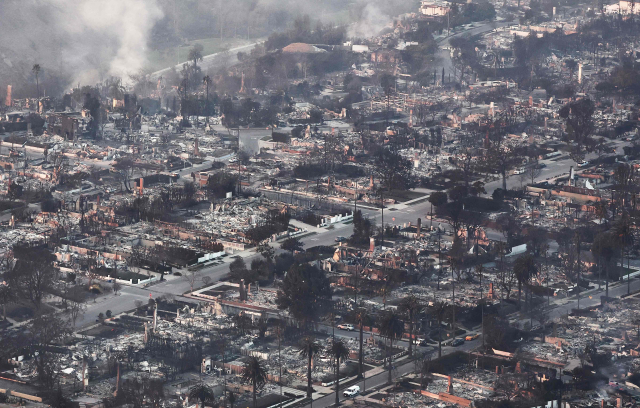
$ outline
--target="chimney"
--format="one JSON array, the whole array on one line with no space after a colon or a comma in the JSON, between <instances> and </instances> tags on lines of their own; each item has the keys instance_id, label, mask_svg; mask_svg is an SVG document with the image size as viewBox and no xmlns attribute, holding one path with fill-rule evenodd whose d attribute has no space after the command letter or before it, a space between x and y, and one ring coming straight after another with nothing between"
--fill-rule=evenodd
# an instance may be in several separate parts
<instances>
[{"instance_id":1,"label":"chimney","mask_svg":"<svg viewBox=\"0 0 640 408\"><path fill-rule=\"evenodd\" d=\"M7 85L7 90L6 97L5 106L9 107L12 106L12 87L11 85Z\"/></svg>"},{"instance_id":2,"label":"chimney","mask_svg":"<svg viewBox=\"0 0 640 408\"><path fill-rule=\"evenodd\" d=\"M604 399L601 399L600 407L603 408L605 407L605 403Z\"/></svg>"},{"instance_id":3,"label":"chimney","mask_svg":"<svg viewBox=\"0 0 640 408\"><path fill-rule=\"evenodd\" d=\"M529 96L529 106L532 107L533 105L533 97L531 96Z\"/></svg>"},{"instance_id":4,"label":"chimney","mask_svg":"<svg viewBox=\"0 0 640 408\"><path fill-rule=\"evenodd\" d=\"M487 296L490 300L494 298L494 296L495 296L493 283L490 283L488 295Z\"/></svg>"},{"instance_id":5,"label":"chimney","mask_svg":"<svg viewBox=\"0 0 640 408\"><path fill-rule=\"evenodd\" d=\"M82 377L83 391L86 391L86 387L88 384L88 379L86 375L86 361L85 357L83 357L82 366Z\"/></svg>"},{"instance_id":6,"label":"chimney","mask_svg":"<svg viewBox=\"0 0 640 408\"><path fill-rule=\"evenodd\" d=\"M139 195L142 196L143 196L144 188L144 179L141 177L139 180Z\"/></svg>"},{"instance_id":7,"label":"chimney","mask_svg":"<svg viewBox=\"0 0 640 408\"><path fill-rule=\"evenodd\" d=\"M375 240L372 236L370 239L370 245L369 250L370 252L374 252L375 246Z\"/></svg>"},{"instance_id":8,"label":"chimney","mask_svg":"<svg viewBox=\"0 0 640 408\"><path fill-rule=\"evenodd\" d=\"M452 379L451 376L448 376L448 382L447 393L453 395Z\"/></svg>"},{"instance_id":9,"label":"chimney","mask_svg":"<svg viewBox=\"0 0 640 408\"><path fill-rule=\"evenodd\" d=\"M157 318L158 306L156 301L155 305L153 319L153 329L155 333L157 329Z\"/></svg>"},{"instance_id":10,"label":"chimney","mask_svg":"<svg viewBox=\"0 0 640 408\"><path fill-rule=\"evenodd\" d=\"M579 68L578 77L578 83L581 84L582 84L583 68L583 67L582 63L579 63L578 68Z\"/></svg>"},{"instance_id":11,"label":"chimney","mask_svg":"<svg viewBox=\"0 0 640 408\"><path fill-rule=\"evenodd\" d=\"M620 398L617 398L616 403L616 407L618 408L622 408L622 398L618 397Z\"/></svg>"},{"instance_id":12,"label":"chimney","mask_svg":"<svg viewBox=\"0 0 640 408\"><path fill-rule=\"evenodd\" d=\"M570 166L570 168L568 184L570 187L572 184L572 182L574 178L574 170L573 166Z\"/></svg>"},{"instance_id":13,"label":"chimney","mask_svg":"<svg viewBox=\"0 0 640 408\"><path fill-rule=\"evenodd\" d=\"M239 286L239 289L240 301L244 301L246 300L245 287L245 283L244 279L241 279Z\"/></svg>"},{"instance_id":14,"label":"chimney","mask_svg":"<svg viewBox=\"0 0 640 408\"><path fill-rule=\"evenodd\" d=\"M116 389L114 393L114 397L117 396L118 392L119 392L120 380L120 362L118 361L116 362L117 368L117 374L116 385Z\"/></svg>"},{"instance_id":15,"label":"chimney","mask_svg":"<svg viewBox=\"0 0 640 408\"><path fill-rule=\"evenodd\" d=\"M499 374L499 366L496 366L495 369L495 373L498 374Z\"/></svg>"}]
</instances>

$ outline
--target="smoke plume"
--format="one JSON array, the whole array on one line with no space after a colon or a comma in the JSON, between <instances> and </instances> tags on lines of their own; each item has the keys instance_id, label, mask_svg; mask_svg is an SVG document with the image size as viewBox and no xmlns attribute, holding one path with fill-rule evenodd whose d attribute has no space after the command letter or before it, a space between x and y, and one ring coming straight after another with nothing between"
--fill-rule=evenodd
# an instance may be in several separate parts
<instances>
[{"instance_id":1,"label":"smoke plume","mask_svg":"<svg viewBox=\"0 0 640 408\"><path fill-rule=\"evenodd\" d=\"M41 65L43 72L41 77L45 90L48 81L66 81L65 86L79 84L93 84L109 76L121 76L125 78L130 74L137 73L144 67L149 34L154 25L163 15L156 0L3 0L0 4L0 78L9 81L28 81L32 79L31 66L36 63ZM64 78L59 77L64 72Z\"/></svg>"}]
</instances>

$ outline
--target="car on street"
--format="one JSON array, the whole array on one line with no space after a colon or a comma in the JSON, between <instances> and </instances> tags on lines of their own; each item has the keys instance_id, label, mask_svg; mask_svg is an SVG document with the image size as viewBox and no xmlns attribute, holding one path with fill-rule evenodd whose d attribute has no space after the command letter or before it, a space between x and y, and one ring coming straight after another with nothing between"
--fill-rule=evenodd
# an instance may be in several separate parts
<instances>
[{"instance_id":1,"label":"car on street","mask_svg":"<svg viewBox=\"0 0 640 408\"><path fill-rule=\"evenodd\" d=\"M588 161L583 161L579 163L578 162L578 167L583 168L581 167L585 167L590 164L589 163Z\"/></svg>"},{"instance_id":2,"label":"car on street","mask_svg":"<svg viewBox=\"0 0 640 408\"><path fill-rule=\"evenodd\" d=\"M341 324L337 325L337 328L343 330L352 331L355 329L353 325L351 324Z\"/></svg>"},{"instance_id":3,"label":"car on street","mask_svg":"<svg viewBox=\"0 0 640 408\"><path fill-rule=\"evenodd\" d=\"M465 339L465 341L471 341L475 340L480 337L480 334L476 334L478 333L475 334L466 336Z\"/></svg>"},{"instance_id":4,"label":"car on street","mask_svg":"<svg viewBox=\"0 0 640 408\"><path fill-rule=\"evenodd\" d=\"M522 167L520 168L516 168L518 169L514 170L514 175L518 175L523 174L525 173L525 169Z\"/></svg>"},{"instance_id":5,"label":"car on street","mask_svg":"<svg viewBox=\"0 0 640 408\"><path fill-rule=\"evenodd\" d=\"M452 347L456 347L464 344L465 340L460 338L459 339L455 339L451 344Z\"/></svg>"},{"instance_id":6,"label":"car on street","mask_svg":"<svg viewBox=\"0 0 640 408\"><path fill-rule=\"evenodd\" d=\"M339 236L335 238L335 242L339 242L338 243L347 241L347 238L346 238L342 236Z\"/></svg>"},{"instance_id":7,"label":"car on street","mask_svg":"<svg viewBox=\"0 0 640 408\"><path fill-rule=\"evenodd\" d=\"M360 387L356 385L350 387L345 390L344 389L343 395L344 397L351 398L357 396L360 392Z\"/></svg>"}]
</instances>

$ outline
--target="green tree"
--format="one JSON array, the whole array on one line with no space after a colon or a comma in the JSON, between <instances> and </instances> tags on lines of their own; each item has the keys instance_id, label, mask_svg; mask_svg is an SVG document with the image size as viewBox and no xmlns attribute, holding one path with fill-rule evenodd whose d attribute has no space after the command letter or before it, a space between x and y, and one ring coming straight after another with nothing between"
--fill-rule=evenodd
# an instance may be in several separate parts
<instances>
[{"instance_id":1,"label":"green tree","mask_svg":"<svg viewBox=\"0 0 640 408\"><path fill-rule=\"evenodd\" d=\"M248 360L245 364L242 371L241 375L244 381L249 382L252 386L252 391L253 407L257 407L256 400L256 395L257 391L263 388L267 380L267 374L265 370L259 360L255 356L250 356Z\"/></svg>"},{"instance_id":2,"label":"green tree","mask_svg":"<svg viewBox=\"0 0 640 408\"><path fill-rule=\"evenodd\" d=\"M290 251L293 255L295 252L299 252L303 250L303 248L304 244L297 238L295 237L291 237L284 240L280 246L281 250Z\"/></svg>"},{"instance_id":3,"label":"green tree","mask_svg":"<svg viewBox=\"0 0 640 408\"><path fill-rule=\"evenodd\" d=\"M433 192L429 197L429 201L433 206L438 207L443 205L447 203L448 199L447 193L445 192Z\"/></svg>"},{"instance_id":4,"label":"green tree","mask_svg":"<svg viewBox=\"0 0 640 408\"><path fill-rule=\"evenodd\" d=\"M566 59L564 62L566 67L569 69L570 73L570 81L572 81L574 71L578 64L574 59Z\"/></svg>"},{"instance_id":5,"label":"green tree","mask_svg":"<svg viewBox=\"0 0 640 408\"><path fill-rule=\"evenodd\" d=\"M291 316L306 325L318 319L321 313L326 310L332 295L330 283L323 271L307 263L302 264L294 264L289 270L279 287L276 300L279 309L284 310L288 310Z\"/></svg>"},{"instance_id":6,"label":"green tree","mask_svg":"<svg viewBox=\"0 0 640 408\"><path fill-rule=\"evenodd\" d=\"M307 398L311 399L313 390L312 385L312 361L314 357L321 349L320 345L316 342L314 338L309 336L305 336L300 342L298 346L298 350L301 356L307 359Z\"/></svg>"},{"instance_id":7,"label":"green tree","mask_svg":"<svg viewBox=\"0 0 640 408\"><path fill-rule=\"evenodd\" d=\"M518 303L521 304L521 293L522 285L528 283L531 279L531 278L537 274L538 270L534 256L528 253L520 256L515 262L513 267L516 278L518 282Z\"/></svg>"},{"instance_id":8,"label":"green tree","mask_svg":"<svg viewBox=\"0 0 640 408\"><path fill-rule=\"evenodd\" d=\"M332 355L335 360L336 368L335 393L335 405L338 406L339 404L340 373L340 360L348 356L349 354L349 350L342 341L333 341L328 351L330 355Z\"/></svg>"}]
</instances>

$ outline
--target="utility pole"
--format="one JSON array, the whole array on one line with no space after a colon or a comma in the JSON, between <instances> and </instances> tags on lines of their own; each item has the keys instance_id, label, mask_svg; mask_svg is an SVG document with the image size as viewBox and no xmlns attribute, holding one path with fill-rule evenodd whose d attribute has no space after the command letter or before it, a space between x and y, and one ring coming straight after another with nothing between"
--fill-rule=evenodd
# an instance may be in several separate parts
<instances>
[{"instance_id":1,"label":"utility pole","mask_svg":"<svg viewBox=\"0 0 640 408\"><path fill-rule=\"evenodd\" d=\"M382 232L381 237L381 249L382 249L384 242L384 232L385 234L384 225L384 201L383 194L382 189L380 193L382 209L381 216L381 221L382 225L381 228Z\"/></svg>"},{"instance_id":2,"label":"utility pole","mask_svg":"<svg viewBox=\"0 0 640 408\"><path fill-rule=\"evenodd\" d=\"M451 270L452 282L452 340L455 339L455 334L456 336L455 329L455 284L454 273L454 269L452 266Z\"/></svg>"},{"instance_id":3,"label":"utility pole","mask_svg":"<svg viewBox=\"0 0 640 408\"><path fill-rule=\"evenodd\" d=\"M282 408L283 401L282 396L283 396L282 375L282 368L281 349L282 327L282 321L280 318L277 329L278 343L278 354L279 370L279 374L280 396L280 408Z\"/></svg>"}]
</instances>

